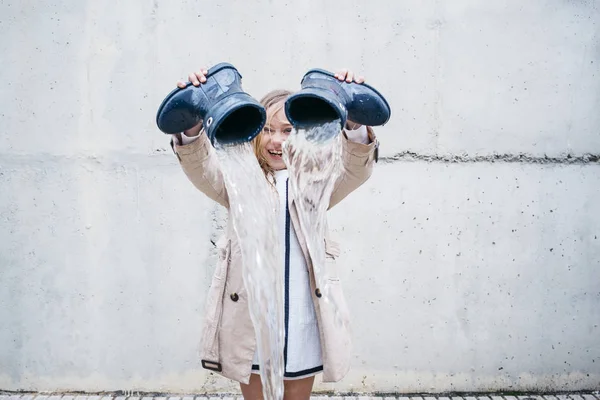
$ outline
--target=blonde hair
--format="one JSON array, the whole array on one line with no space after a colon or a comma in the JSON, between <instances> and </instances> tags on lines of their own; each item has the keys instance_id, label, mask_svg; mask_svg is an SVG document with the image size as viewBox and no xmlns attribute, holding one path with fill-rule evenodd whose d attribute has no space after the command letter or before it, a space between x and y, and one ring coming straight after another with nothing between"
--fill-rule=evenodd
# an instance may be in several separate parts
<instances>
[{"instance_id":1,"label":"blonde hair","mask_svg":"<svg viewBox=\"0 0 600 400\"><path fill-rule=\"evenodd\" d=\"M280 90L274 90L266 94L260 101L260 102L267 111L267 118L266 125L270 124L272 117L285 105L285 101L293 92L286 90L278 89ZM269 165L267 160L262 150L262 143L264 139L265 132L261 131L253 140L252 143L255 155L266 177L270 182L274 177L274 171Z\"/></svg>"}]
</instances>

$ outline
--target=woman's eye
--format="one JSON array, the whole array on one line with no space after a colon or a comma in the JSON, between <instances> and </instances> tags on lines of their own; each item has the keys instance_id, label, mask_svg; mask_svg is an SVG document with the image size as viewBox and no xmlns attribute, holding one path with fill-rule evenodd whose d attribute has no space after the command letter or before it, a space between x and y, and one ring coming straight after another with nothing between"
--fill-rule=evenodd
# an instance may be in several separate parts
<instances>
[{"instance_id":1,"label":"woman's eye","mask_svg":"<svg viewBox=\"0 0 600 400\"><path fill-rule=\"evenodd\" d=\"M284 133L287 134L291 134L292 130L292 128L288 128L284 130Z\"/></svg>"}]
</instances>

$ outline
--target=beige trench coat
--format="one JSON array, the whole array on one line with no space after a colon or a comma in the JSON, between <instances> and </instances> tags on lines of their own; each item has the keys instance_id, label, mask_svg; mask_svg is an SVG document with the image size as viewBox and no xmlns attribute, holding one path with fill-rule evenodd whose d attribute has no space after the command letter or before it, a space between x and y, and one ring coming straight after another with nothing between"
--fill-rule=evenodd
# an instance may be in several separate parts
<instances>
[{"instance_id":1,"label":"beige trench coat","mask_svg":"<svg viewBox=\"0 0 600 400\"><path fill-rule=\"evenodd\" d=\"M242 383L248 384L256 345L256 339L248 308L246 291L243 285L241 251L230 220L226 233L217 243L219 257L206 303L204 327L202 335L201 356L203 367L217 372L226 377ZM329 295L335 298L339 315L344 323L334 322L334 311L329 303L321 302L305 240L299 228L298 216L294 201L289 198L289 210L291 219L309 269L310 282L321 340L324 382L335 382L341 380L349 370L351 351L351 334L349 330L349 315L336 270L335 261L340 253L339 246L328 238L328 233L325 238L328 275L330 284ZM215 152L206 135L202 134L196 141L183 146L173 145L174 150L186 175L195 186L210 198L227 208L229 207L227 192ZM332 207L361 185L370 177L377 152L378 143L370 127L369 134L372 143L368 145L352 142L343 133L343 171L335 186L330 203Z\"/></svg>"}]
</instances>

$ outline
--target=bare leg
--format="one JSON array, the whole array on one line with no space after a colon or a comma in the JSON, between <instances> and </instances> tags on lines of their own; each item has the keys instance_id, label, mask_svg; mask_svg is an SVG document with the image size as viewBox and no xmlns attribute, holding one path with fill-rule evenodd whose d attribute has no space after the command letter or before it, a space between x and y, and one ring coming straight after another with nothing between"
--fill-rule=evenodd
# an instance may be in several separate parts
<instances>
[{"instance_id":1,"label":"bare leg","mask_svg":"<svg viewBox=\"0 0 600 400\"><path fill-rule=\"evenodd\" d=\"M284 400L309 400L314 381L314 376L312 377L296 380L290 380L284 381ZM262 385L259 374L251 374L249 384L240 384L241 389L244 400L263 400L262 391Z\"/></svg>"},{"instance_id":2,"label":"bare leg","mask_svg":"<svg viewBox=\"0 0 600 400\"><path fill-rule=\"evenodd\" d=\"M309 400L312 390L315 377L314 376L310 377L296 380L290 380L284 381L284 400Z\"/></svg>"},{"instance_id":3,"label":"bare leg","mask_svg":"<svg viewBox=\"0 0 600 400\"><path fill-rule=\"evenodd\" d=\"M262 385L260 375L256 374L251 374L249 384L240 384L241 389L244 400L263 400L262 389Z\"/></svg>"}]
</instances>

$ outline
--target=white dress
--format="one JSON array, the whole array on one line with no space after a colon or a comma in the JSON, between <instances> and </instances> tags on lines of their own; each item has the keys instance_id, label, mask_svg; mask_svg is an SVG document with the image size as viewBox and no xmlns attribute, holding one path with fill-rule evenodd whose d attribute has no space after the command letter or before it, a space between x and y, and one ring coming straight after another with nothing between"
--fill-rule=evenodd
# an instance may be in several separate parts
<instances>
[{"instance_id":1,"label":"white dress","mask_svg":"<svg viewBox=\"0 0 600 400\"><path fill-rule=\"evenodd\" d=\"M280 213L278 217L278 224L284 256L284 303L285 336L284 359L285 370L284 379L288 380L305 378L319 373L323 368L319 331L310 286L307 265L295 232L290 220L288 205L288 170L282 170L275 173L276 187L279 195ZM254 373L259 373L258 359L255 353L252 369Z\"/></svg>"}]
</instances>

